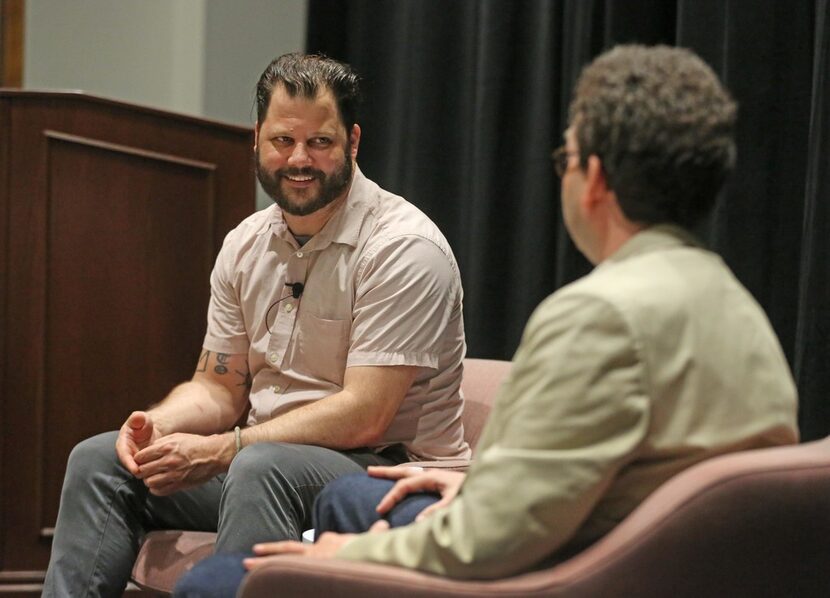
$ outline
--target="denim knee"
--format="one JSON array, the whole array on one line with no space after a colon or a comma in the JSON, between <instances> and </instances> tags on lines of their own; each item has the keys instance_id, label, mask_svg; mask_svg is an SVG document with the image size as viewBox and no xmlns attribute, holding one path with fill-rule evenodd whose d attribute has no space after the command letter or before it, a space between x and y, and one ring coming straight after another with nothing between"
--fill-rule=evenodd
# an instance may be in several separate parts
<instances>
[{"instance_id":1,"label":"denim knee","mask_svg":"<svg viewBox=\"0 0 830 598\"><path fill-rule=\"evenodd\" d=\"M364 473L342 477L327 485L318 497L314 507L314 526L318 535L326 531L333 531L341 533L361 533L366 531L381 517L375 509L384 496L396 483L391 480L373 478ZM412 523L420 512L441 499L439 494L425 492L419 492L404 496L384 517L393 528Z\"/></svg>"},{"instance_id":2,"label":"denim knee","mask_svg":"<svg viewBox=\"0 0 830 598\"><path fill-rule=\"evenodd\" d=\"M118 458L115 449L115 443L117 439L118 432L106 432L86 439L78 443L71 451L67 463L67 471L99 471L118 463Z\"/></svg>"},{"instance_id":3,"label":"denim knee","mask_svg":"<svg viewBox=\"0 0 830 598\"><path fill-rule=\"evenodd\" d=\"M327 531L334 531L340 533L360 533L365 531L380 518L375 509L381 498L393 485L392 481L370 478L365 472L345 475L327 484L315 501L313 512L314 526L318 536Z\"/></svg>"},{"instance_id":4,"label":"denim knee","mask_svg":"<svg viewBox=\"0 0 830 598\"><path fill-rule=\"evenodd\" d=\"M365 504L367 495L377 496L378 488L382 486L384 494L394 484L389 481L372 478L365 473L353 473L344 475L328 483L318 496L317 501L322 508L330 508L334 504L341 505L358 503Z\"/></svg>"},{"instance_id":5,"label":"denim knee","mask_svg":"<svg viewBox=\"0 0 830 598\"><path fill-rule=\"evenodd\" d=\"M256 443L245 447L235 456L230 465L227 476L227 482L236 482L245 483L249 481L261 480L263 476L271 474L277 469L275 465L279 464L280 445L273 443Z\"/></svg>"},{"instance_id":6,"label":"denim knee","mask_svg":"<svg viewBox=\"0 0 830 598\"><path fill-rule=\"evenodd\" d=\"M129 473L121 465L115 451L115 442L117 438L117 432L107 432L84 440L77 444L71 451L67 461L64 486L89 485L97 474L110 475L114 473Z\"/></svg>"}]
</instances>

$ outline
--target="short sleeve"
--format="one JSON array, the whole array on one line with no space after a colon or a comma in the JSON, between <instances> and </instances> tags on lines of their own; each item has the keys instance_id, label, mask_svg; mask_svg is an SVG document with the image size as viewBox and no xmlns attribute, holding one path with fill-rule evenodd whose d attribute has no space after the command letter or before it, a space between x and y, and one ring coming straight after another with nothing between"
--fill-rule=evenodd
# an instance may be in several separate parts
<instances>
[{"instance_id":1,"label":"short sleeve","mask_svg":"<svg viewBox=\"0 0 830 598\"><path fill-rule=\"evenodd\" d=\"M461 298L460 280L454 260L432 241L417 235L406 235L390 239L383 239L368 251L358 270L348 365L412 365L437 369L443 335L454 333L447 327L454 310L460 310Z\"/></svg>"},{"instance_id":2,"label":"short sleeve","mask_svg":"<svg viewBox=\"0 0 830 598\"><path fill-rule=\"evenodd\" d=\"M247 353L250 343L244 322L238 290L235 285L234 268L236 261L236 254L232 231L226 238L214 266L210 280L211 292L207 320L207 329L203 345L207 350L236 354Z\"/></svg>"}]
</instances>

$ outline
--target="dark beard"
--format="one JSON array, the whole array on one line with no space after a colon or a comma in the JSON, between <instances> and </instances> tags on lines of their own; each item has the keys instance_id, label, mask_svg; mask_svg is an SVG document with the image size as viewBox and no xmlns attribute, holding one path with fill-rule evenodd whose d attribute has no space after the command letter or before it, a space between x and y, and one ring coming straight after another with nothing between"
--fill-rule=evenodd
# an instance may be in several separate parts
<instances>
[{"instance_id":1,"label":"dark beard","mask_svg":"<svg viewBox=\"0 0 830 598\"><path fill-rule=\"evenodd\" d=\"M257 155L256 168L257 177L264 190L277 204L286 213L296 216L305 216L313 213L330 204L346 191L351 181L353 170L353 165L347 151L343 165L332 174L328 175L319 170L308 167L304 168L283 168L271 173L267 172L262 166ZM283 192L281 185L281 180L284 175L312 176L320 182L320 193L303 204L296 203Z\"/></svg>"}]
</instances>

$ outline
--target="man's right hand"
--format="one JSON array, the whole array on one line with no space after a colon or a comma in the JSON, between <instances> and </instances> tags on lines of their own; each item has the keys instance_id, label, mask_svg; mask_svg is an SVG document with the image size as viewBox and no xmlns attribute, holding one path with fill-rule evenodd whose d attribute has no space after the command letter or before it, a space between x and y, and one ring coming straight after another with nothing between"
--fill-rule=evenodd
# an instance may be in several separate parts
<instances>
[{"instance_id":1,"label":"man's right hand","mask_svg":"<svg viewBox=\"0 0 830 598\"><path fill-rule=\"evenodd\" d=\"M396 480L395 484L380 501L376 508L377 513L385 514L409 494L421 492L437 493L441 496L440 500L426 508L416 517L416 522L429 516L436 511L448 505L458 493L467 474L461 472L437 469L423 469L419 467L408 467L370 466L367 473L372 477Z\"/></svg>"},{"instance_id":2,"label":"man's right hand","mask_svg":"<svg viewBox=\"0 0 830 598\"><path fill-rule=\"evenodd\" d=\"M154 426L151 415L147 412L141 411L134 411L127 419L120 429L116 444L116 453L123 466L134 475L139 474L139 467L134 458L135 454L140 450L147 447L161 435Z\"/></svg>"}]
</instances>

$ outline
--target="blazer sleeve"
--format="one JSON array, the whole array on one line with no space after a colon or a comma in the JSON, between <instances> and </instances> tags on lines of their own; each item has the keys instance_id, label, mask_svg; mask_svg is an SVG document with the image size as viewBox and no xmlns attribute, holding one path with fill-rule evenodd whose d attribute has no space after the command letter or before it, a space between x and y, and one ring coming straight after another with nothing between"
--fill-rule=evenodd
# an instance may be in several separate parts
<instances>
[{"instance_id":1,"label":"blazer sleeve","mask_svg":"<svg viewBox=\"0 0 830 598\"><path fill-rule=\"evenodd\" d=\"M572 538L619 471L631 459L646 435L649 424L649 400L637 341L624 317L610 304L594 297L572 294L555 295L544 302L530 318L509 379L497 399L482 438L480 451L456 500L424 521L383 533L359 535L339 550L336 557L405 567L455 578L498 578L525 571L555 552Z\"/></svg>"}]
</instances>

